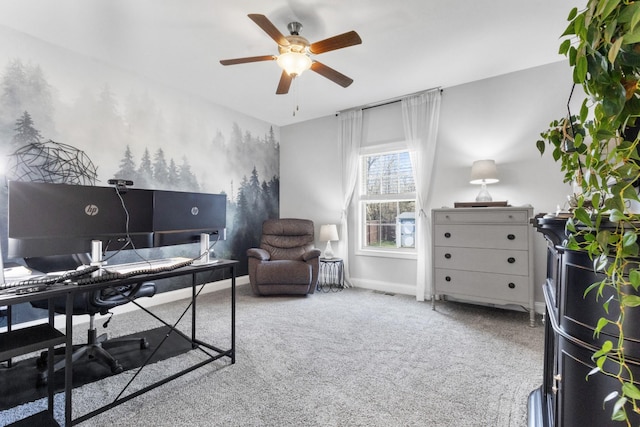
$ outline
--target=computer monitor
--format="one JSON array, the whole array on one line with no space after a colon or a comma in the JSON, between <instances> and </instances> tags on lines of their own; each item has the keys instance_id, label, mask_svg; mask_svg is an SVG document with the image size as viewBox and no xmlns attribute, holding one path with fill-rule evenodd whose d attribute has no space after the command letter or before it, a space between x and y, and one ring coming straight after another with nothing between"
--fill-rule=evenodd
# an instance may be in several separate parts
<instances>
[{"instance_id":1,"label":"computer monitor","mask_svg":"<svg viewBox=\"0 0 640 427\"><path fill-rule=\"evenodd\" d=\"M108 187L28 182L10 181L8 185L8 258L25 258L91 252L91 240L101 240L104 251L111 250L152 247L153 243L152 222L153 190L131 189L120 191L121 200L115 187Z\"/></svg>"},{"instance_id":2,"label":"computer monitor","mask_svg":"<svg viewBox=\"0 0 640 427\"><path fill-rule=\"evenodd\" d=\"M154 195L153 221L154 243L155 247L200 242L200 234L213 235L212 239L222 240L226 239L225 231L226 225L226 209L227 199L225 194L198 193L171 191L161 191L155 190Z\"/></svg>"}]
</instances>

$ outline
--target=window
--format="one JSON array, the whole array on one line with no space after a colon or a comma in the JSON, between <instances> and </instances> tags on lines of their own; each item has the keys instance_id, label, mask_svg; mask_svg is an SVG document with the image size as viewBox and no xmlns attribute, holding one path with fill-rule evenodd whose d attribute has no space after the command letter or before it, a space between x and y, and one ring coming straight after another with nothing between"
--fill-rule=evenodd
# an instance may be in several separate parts
<instances>
[{"instance_id":1,"label":"window","mask_svg":"<svg viewBox=\"0 0 640 427\"><path fill-rule=\"evenodd\" d=\"M415 253L415 187L410 158L407 150L390 152L361 155L360 193L361 243L359 247L363 250L368 250Z\"/></svg>"}]
</instances>

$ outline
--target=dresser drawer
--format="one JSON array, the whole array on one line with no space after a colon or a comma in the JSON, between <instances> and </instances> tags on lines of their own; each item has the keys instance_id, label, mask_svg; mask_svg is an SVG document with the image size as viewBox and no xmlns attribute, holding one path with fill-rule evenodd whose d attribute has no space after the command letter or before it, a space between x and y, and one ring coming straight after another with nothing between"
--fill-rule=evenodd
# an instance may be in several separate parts
<instances>
[{"instance_id":1,"label":"dresser drawer","mask_svg":"<svg viewBox=\"0 0 640 427\"><path fill-rule=\"evenodd\" d=\"M528 246L528 237L529 227L525 225L485 225L481 226L475 225L451 224L445 225L436 225L434 229L434 244L437 246L450 246L459 247L527 250Z\"/></svg>"},{"instance_id":2,"label":"dresser drawer","mask_svg":"<svg viewBox=\"0 0 640 427\"><path fill-rule=\"evenodd\" d=\"M452 247L435 247L434 252L435 267L440 268L506 274L511 274L527 276L529 274L528 257L528 251L490 249L462 248Z\"/></svg>"},{"instance_id":3,"label":"dresser drawer","mask_svg":"<svg viewBox=\"0 0 640 427\"><path fill-rule=\"evenodd\" d=\"M441 293L463 299L467 296L488 302L516 303L525 305L529 305L529 284L527 276L514 276L490 273L477 272L443 269L436 268L435 273L435 281L436 295Z\"/></svg>"},{"instance_id":4,"label":"dresser drawer","mask_svg":"<svg viewBox=\"0 0 640 427\"><path fill-rule=\"evenodd\" d=\"M525 209L521 210L487 209L457 209L454 211L436 211L433 220L435 224L452 224L456 223L473 224L492 224L490 223L503 224L514 223L527 224L530 213Z\"/></svg>"}]
</instances>

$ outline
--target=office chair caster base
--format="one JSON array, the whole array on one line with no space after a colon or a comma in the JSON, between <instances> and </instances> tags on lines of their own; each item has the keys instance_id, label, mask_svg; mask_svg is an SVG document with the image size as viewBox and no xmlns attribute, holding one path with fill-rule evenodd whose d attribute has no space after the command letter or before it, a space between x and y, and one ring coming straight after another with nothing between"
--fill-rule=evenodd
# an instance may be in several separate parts
<instances>
[{"instance_id":1,"label":"office chair caster base","mask_svg":"<svg viewBox=\"0 0 640 427\"><path fill-rule=\"evenodd\" d=\"M111 365L111 370L112 374L119 374L123 372L124 370L123 366L120 363L116 362L112 364Z\"/></svg>"},{"instance_id":2,"label":"office chair caster base","mask_svg":"<svg viewBox=\"0 0 640 427\"><path fill-rule=\"evenodd\" d=\"M39 388L46 386L48 383L48 376L46 372L40 372L38 375L36 382L36 387Z\"/></svg>"},{"instance_id":3,"label":"office chair caster base","mask_svg":"<svg viewBox=\"0 0 640 427\"><path fill-rule=\"evenodd\" d=\"M48 351L42 351L36 359L36 365L37 369L42 371L42 370L46 369L48 362ZM64 347L59 347L54 349L54 355L64 355L65 351Z\"/></svg>"},{"instance_id":4,"label":"office chair caster base","mask_svg":"<svg viewBox=\"0 0 640 427\"><path fill-rule=\"evenodd\" d=\"M36 367L40 370L42 370L46 368L47 364L47 355L46 353L42 353L36 360Z\"/></svg>"}]
</instances>

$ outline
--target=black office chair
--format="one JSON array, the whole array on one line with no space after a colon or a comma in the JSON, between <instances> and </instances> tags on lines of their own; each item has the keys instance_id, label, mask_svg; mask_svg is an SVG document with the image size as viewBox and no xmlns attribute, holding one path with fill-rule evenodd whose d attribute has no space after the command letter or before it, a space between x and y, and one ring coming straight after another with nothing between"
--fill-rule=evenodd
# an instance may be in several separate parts
<instances>
[{"instance_id":1,"label":"black office chair","mask_svg":"<svg viewBox=\"0 0 640 427\"><path fill-rule=\"evenodd\" d=\"M108 288L76 294L73 303L73 315L90 315L90 321L86 344L74 345L72 359L74 363L85 355L90 359L96 359L109 366L113 374L121 373L123 368L116 358L109 353L107 349L132 344L137 344L141 350L150 347L145 337L134 337L109 339L106 333L97 336L97 331L94 326L95 314L107 315L112 308L128 303L133 299L144 297L152 297L156 291L155 283L148 282L140 282L136 284L123 286L116 288ZM89 264L90 258L88 254L57 256L25 259L26 264L30 267L42 272L61 271L73 270L79 266ZM47 352L42 352L37 361L38 366L41 370L38 379L38 386L47 384ZM66 297L53 298L53 306L55 313L66 314ZM37 308L48 309L48 300L41 300L30 303ZM54 373L65 367L64 359L54 364ZM64 354L66 348L62 347L56 349L56 354Z\"/></svg>"}]
</instances>

